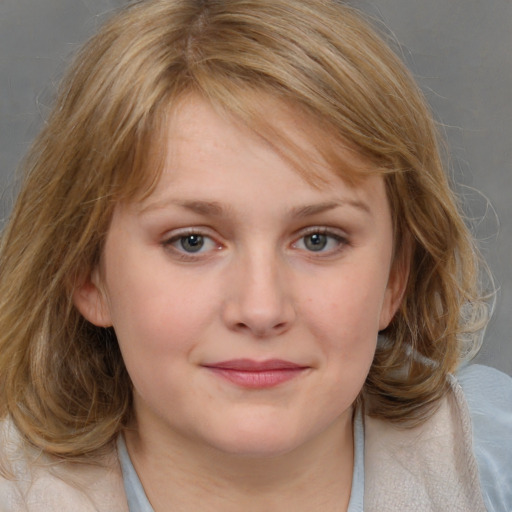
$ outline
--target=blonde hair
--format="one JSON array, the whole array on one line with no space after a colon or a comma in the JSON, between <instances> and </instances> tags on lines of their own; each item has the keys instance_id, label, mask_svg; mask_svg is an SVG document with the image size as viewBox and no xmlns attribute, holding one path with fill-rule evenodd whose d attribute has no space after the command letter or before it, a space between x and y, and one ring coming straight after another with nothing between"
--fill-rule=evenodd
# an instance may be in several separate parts
<instances>
[{"instance_id":1,"label":"blonde hair","mask_svg":"<svg viewBox=\"0 0 512 512\"><path fill-rule=\"evenodd\" d=\"M322 154L343 177L352 179L337 158L336 147L347 144L367 157L385 180L395 227L395 265L411 266L404 301L380 343L362 395L370 397L372 415L398 422L423 419L447 390L446 375L455 369L462 354L474 347L484 308L478 289L478 257L443 170L434 123L422 95L398 58L356 11L333 0L152 0L133 3L113 18L79 53L60 90L55 108L25 161L26 176L9 224L3 235L0 257L0 351L1 415L8 414L28 441L49 453L64 457L84 456L106 445L126 425L132 411L131 384L122 360L113 330L95 327L82 318L71 302L74 286L97 265L114 207L119 201L134 200L152 191L162 165L159 154L167 115L182 95L194 91L246 123L292 159L294 152L286 137L258 105L255 95L273 98L309 119Z\"/></svg>"}]
</instances>

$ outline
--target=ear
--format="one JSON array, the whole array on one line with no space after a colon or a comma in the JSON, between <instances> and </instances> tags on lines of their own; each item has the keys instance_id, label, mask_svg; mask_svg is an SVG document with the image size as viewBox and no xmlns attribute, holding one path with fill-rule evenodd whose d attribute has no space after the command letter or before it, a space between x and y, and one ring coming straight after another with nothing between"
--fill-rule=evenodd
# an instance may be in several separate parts
<instances>
[{"instance_id":1,"label":"ear","mask_svg":"<svg viewBox=\"0 0 512 512\"><path fill-rule=\"evenodd\" d=\"M99 272L96 268L90 276L80 282L75 288L73 292L73 301L75 306L86 320L99 327L110 327L112 324L110 312L105 294L102 288Z\"/></svg>"},{"instance_id":2,"label":"ear","mask_svg":"<svg viewBox=\"0 0 512 512\"><path fill-rule=\"evenodd\" d=\"M409 242L406 249L404 249L401 255L397 256L392 264L380 316L379 325L379 331L388 327L401 304L406 290L410 271L412 246Z\"/></svg>"}]
</instances>

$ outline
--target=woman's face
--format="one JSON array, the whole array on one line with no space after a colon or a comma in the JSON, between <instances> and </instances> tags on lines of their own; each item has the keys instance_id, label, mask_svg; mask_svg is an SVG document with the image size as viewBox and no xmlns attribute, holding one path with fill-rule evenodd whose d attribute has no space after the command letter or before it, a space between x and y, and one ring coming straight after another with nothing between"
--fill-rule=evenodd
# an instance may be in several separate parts
<instances>
[{"instance_id":1,"label":"woman's face","mask_svg":"<svg viewBox=\"0 0 512 512\"><path fill-rule=\"evenodd\" d=\"M398 305L403 279L390 272L392 256L392 222L383 179L374 175L353 188L325 169L314 169L325 178L325 184L315 188L270 146L247 129L218 116L205 100L190 98L175 111L170 122L166 168L154 192L141 203L117 206L107 237L100 269L74 298L85 317L97 325L113 325L134 388L135 419L146 436L162 435L170 439L185 439L200 448L214 448L228 453L266 456L286 453L350 423L352 405L361 389L370 368L379 330L387 326ZM302 148L315 152L291 119L276 111ZM365 164L347 152L347 164Z\"/></svg>"}]
</instances>

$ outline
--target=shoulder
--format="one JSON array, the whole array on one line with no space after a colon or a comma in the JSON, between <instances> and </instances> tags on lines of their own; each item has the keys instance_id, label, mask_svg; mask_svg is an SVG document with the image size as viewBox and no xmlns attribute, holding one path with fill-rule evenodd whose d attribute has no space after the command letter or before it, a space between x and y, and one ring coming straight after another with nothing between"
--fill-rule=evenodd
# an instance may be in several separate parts
<instances>
[{"instance_id":1,"label":"shoulder","mask_svg":"<svg viewBox=\"0 0 512 512\"><path fill-rule=\"evenodd\" d=\"M510 400L512 397L512 377L496 369L490 367L477 364L471 364L460 369L455 376L457 380L462 387L469 403L475 406L487 402L494 406L507 405L510 409Z\"/></svg>"},{"instance_id":2,"label":"shoulder","mask_svg":"<svg viewBox=\"0 0 512 512\"><path fill-rule=\"evenodd\" d=\"M10 420L0 420L0 512L53 512L57 510L72 510L78 512L124 512L128 510L116 451L110 452L94 463L62 461L49 456L27 445Z\"/></svg>"},{"instance_id":3,"label":"shoulder","mask_svg":"<svg viewBox=\"0 0 512 512\"><path fill-rule=\"evenodd\" d=\"M418 512L431 512L445 510L452 512L483 512L485 508L480 486L477 462L472 448L471 423L467 404L460 386L452 379L451 389L438 403L434 412L425 421L413 426L401 426L382 419L365 416L365 503L364 510L370 512L379 512L403 510Z\"/></svg>"},{"instance_id":4,"label":"shoulder","mask_svg":"<svg viewBox=\"0 0 512 512\"><path fill-rule=\"evenodd\" d=\"M489 512L512 511L512 378L496 369L479 365L470 365L460 370L455 377L461 387L468 406L472 425L473 448L477 462L482 490L487 508Z\"/></svg>"},{"instance_id":5,"label":"shoulder","mask_svg":"<svg viewBox=\"0 0 512 512\"><path fill-rule=\"evenodd\" d=\"M19 455L20 439L10 420L4 419L0 421L0 512L9 512L12 510L27 510L23 503L23 482L27 481L26 467L20 459Z\"/></svg>"}]
</instances>

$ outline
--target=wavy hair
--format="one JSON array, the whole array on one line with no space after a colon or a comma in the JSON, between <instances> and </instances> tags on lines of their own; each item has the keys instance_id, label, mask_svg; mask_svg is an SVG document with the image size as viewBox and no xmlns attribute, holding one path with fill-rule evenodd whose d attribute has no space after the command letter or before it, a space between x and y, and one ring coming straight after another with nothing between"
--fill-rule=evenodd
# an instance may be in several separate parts
<instances>
[{"instance_id":1,"label":"wavy hair","mask_svg":"<svg viewBox=\"0 0 512 512\"><path fill-rule=\"evenodd\" d=\"M307 164L260 102L269 97L307 118L304 128L334 171L346 179L361 179L360 172L342 165L336 148L349 146L372 162L372 171L384 176L394 221L394 265L409 266L409 277L402 305L379 343L362 396L369 397L369 414L400 423L422 421L447 390L446 375L455 369L462 355L474 350L487 311L479 290L479 257L444 172L434 120L420 91L397 56L357 11L334 0L148 0L133 3L119 12L81 49L61 86L54 109L24 162L24 182L2 239L0 257L0 415L9 415L28 441L51 454L67 458L85 456L108 444L128 422L132 408L132 388L112 329L95 327L84 319L72 304L73 289L82 276L90 274L98 263L113 210L118 201L135 201L152 191L163 165L160 152L169 113L182 96L193 91L248 125L296 163L299 171L309 177Z\"/></svg>"}]
</instances>

